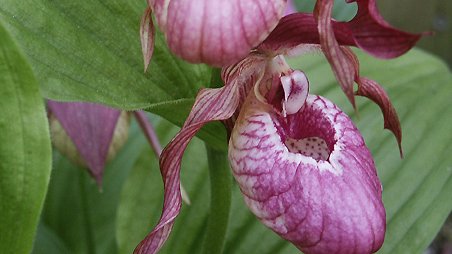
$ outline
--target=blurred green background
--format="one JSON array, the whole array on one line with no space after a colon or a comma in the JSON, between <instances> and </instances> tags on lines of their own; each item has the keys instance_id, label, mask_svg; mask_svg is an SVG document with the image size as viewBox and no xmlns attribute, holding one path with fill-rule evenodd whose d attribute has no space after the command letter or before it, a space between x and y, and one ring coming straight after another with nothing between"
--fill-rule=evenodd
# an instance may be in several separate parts
<instances>
[{"instance_id":1,"label":"blurred green background","mask_svg":"<svg viewBox=\"0 0 452 254\"><path fill-rule=\"evenodd\" d=\"M381 12L388 22L397 27L410 32L433 31L433 36L426 36L418 43L418 47L422 48L439 56L448 62L449 66L452 66L452 0L432 0L428 1L418 0L379 0L377 2Z\"/></svg>"}]
</instances>

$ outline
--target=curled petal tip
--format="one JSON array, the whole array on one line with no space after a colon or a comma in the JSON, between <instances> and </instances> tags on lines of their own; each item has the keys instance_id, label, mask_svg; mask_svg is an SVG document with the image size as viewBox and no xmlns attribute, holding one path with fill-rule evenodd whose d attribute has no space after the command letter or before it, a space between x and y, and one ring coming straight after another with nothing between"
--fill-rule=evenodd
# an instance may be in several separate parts
<instances>
[{"instance_id":1,"label":"curled petal tip","mask_svg":"<svg viewBox=\"0 0 452 254\"><path fill-rule=\"evenodd\" d=\"M376 103L380 108L383 114L384 120L384 128L390 130L394 135L397 141L400 153L401 158L403 158L403 154L401 142L402 142L402 132L400 122L397 113L390 100L389 97L382 87L376 82L367 78L360 77L358 81L358 90L356 93L357 95L366 97Z\"/></svg>"},{"instance_id":2,"label":"curled petal tip","mask_svg":"<svg viewBox=\"0 0 452 254\"><path fill-rule=\"evenodd\" d=\"M358 47L370 54L376 57L384 59L388 59L397 57L405 53L412 48L425 33L417 34L408 33L397 29L388 24L379 13L375 0L354 0L358 5L358 10L357 14L348 24L353 33L353 37Z\"/></svg>"}]
</instances>

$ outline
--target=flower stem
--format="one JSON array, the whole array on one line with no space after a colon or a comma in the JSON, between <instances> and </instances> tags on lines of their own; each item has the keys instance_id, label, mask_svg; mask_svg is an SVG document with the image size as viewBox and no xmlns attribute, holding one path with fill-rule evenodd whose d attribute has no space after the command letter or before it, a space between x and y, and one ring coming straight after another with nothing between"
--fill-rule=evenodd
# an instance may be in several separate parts
<instances>
[{"instance_id":1,"label":"flower stem","mask_svg":"<svg viewBox=\"0 0 452 254\"><path fill-rule=\"evenodd\" d=\"M208 160L211 191L211 199L210 210L207 227L202 250L202 254L221 254L223 249L228 225L231 202L231 193L232 179L230 171L226 152L216 150L206 145Z\"/></svg>"},{"instance_id":2,"label":"flower stem","mask_svg":"<svg viewBox=\"0 0 452 254\"><path fill-rule=\"evenodd\" d=\"M143 131L157 158L158 157L159 157L162 151L162 149L159 141L154 128L150 122L149 121L146 115L143 111L135 111L134 114L136 118L138 123Z\"/></svg>"},{"instance_id":3,"label":"flower stem","mask_svg":"<svg viewBox=\"0 0 452 254\"><path fill-rule=\"evenodd\" d=\"M82 213L82 217L84 221L85 237L87 248L86 253L91 254L95 254L96 252L96 248L95 246L93 232L92 223L90 219L90 215L88 197L88 193L86 189L85 178L85 172L81 170L79 170L78 178L80 190L81 207Z\"/></svg>"},{"instance_id":4,"label":"flower stem","mask_svg":"<svg viewBox=\"0 0 452 254\"><path fill-rule=\"evenodd\" d=\"M149 121L144 111L135 111L134 114L137 121L144 133L146 138L151 146L154 153L157 158L159 158L162 152L162 148L153 125ZM188 194L182 184L180 185L181 191L182 199L186 204L190 205L191 203Z\"/></svg>"}]
</instances>

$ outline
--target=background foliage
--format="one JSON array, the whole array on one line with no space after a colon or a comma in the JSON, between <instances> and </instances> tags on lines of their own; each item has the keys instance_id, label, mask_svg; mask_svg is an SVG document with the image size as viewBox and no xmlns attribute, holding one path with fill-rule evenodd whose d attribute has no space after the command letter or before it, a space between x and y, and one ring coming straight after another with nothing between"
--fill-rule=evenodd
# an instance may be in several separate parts
<instances>
[{"instance_id":1,"label":"background foliage","mask_svg":"<svg viewBox=\"0 0 452 254\"><path fill-rule=\"evenodd\" d=\"M32 84L39 84L43 97L66 101L81 100L101 103L127 110L143 108L162 117L151 116L162 142L166 144L175 133L186 117L198 89L209 85L210 70L204 65L190 65L170 55L161 35L157 36L156 51L148 72L144 74L138 35L139 19L145 6L145 2L120 0L102 1L0 0L0 18L23 50L37 78L35 82L24 58L19 54L16 61L0 57L0 77L21 77L14 82L2 81L0 98L9 98L3 87L26 83L29 87L24 91L35 91L23 100L27 105L13 115L26 116L26 110L37 110L42 113L32 114L42 123L36 127L40 132L29 136L42 136L40 147L48 148L49 140L39 95ZM354 114L337 84L325 59L320 55L310 55L291 60L292 67L304 70L312 85L312 92L329 98L350 114L362 133L375 159L384 188L383 197L388 216L388 227L385 243L380 253L421 253L431 242L452 209L452 160L450 156L452 135L452 101L452 75L444 62L425 52L414 50L401 58L389 61L376 60L358 52L361 63L362 74L378 81L386 88L401 118L404 136L403 145L406 157L400 160L395 140L389 132L382 130L383 120L377 106L364 99L358 99L359 117ZM156 159L137 126L133 123L128 142L106 169L103 190L99 192L95 183L82 168L73 165L54 150L52 177L32 253L129 253L154 225L160 215L162 200L162 185ZM203 141L218 149L227 149L225 131L218 131L220 124L214 124L204 128L197 139L193 141L185 155L182 172L182 181L192 199L192 206L185 205L176 222L174 231L161 253L199 253L209 212L209 180ZM230 220L224 253L298 253L296 249L260 224L246 208L238 189L234 184ZM29 198L37 202L33 209L34 223L28 223L28 235L18 238L29 250L33 242L33 234L40 209L39 202L46 191L50 155L50 151L39 156L48 160L30 164L26 175L31 180L44 179L42 184L36 187L10 182L3 175L19 177L18 172L8 172L0 166L1 186L14 186L11 196L23 197L23 186L32 187ZM7 135L2 135L5 126L13 126L12 122L0 126L0 156L21 155L20 145L13 142L10 129ZM4 240L13 226L4 227L2 222L0 229L0 250L11 250L14 242ZM336 5L335 18L345 20L354 14L354 8ZM18 50L13 42L5 42L6 32L2 32L0 48L3 54ZM0 218L9 218L10 202L6 203L0 194ZM13 103L5 100L0 109L3 115L11 110ZM24 154L38 157L34 151L47 151L30 145L31 151ZM14 210L21 219L26 211ZM8 253L28 253L26 249ZM308 2L299 8L311 8ZM35 142L31 137L27 142Z\"/></svg>"}]
</instances>

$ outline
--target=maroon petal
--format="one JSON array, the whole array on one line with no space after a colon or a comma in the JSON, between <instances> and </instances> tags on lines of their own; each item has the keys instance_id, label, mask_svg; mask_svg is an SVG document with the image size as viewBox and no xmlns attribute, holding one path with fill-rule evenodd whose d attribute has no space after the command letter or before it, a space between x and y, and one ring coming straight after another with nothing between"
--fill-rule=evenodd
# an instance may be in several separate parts
<instances>
[{"instance_id":1,"label":"maroon petal","mask_svg":"<svg viewBox=\"0 0 452 254\"><path fill-rule=\"evenodd\" d=\"M359 76L359 61L356 55L348 48L343 47L343 52L347 55L354 67L355 71L355 81L358 85L358 90L355 94L369 98L379 106L383 114L384 120L384 128L389 129L395 135L398 145L401 157L403 157L403 153L401 143L402 135L400 122L397 114L395 109L392 104L387 94L381 86L376 82L367 78Z\"/></svg>"},{"instance_id":2,"label":"maroon petal","mask_svg":"<svg viewBox=\"0 0 452 254\"><path fill-rule=\"evenodd\" d=\"M206 123L210 121L227 119L232 116L238 106L239 100L237 92L237 86L235 83L221 88L213 89L204 89L199 92L191 112L179 133L173 139L162 152L160 159L160 167L162 176L164 183L164 201L162 215L157 225L153 230L136 248L134 253L139 254L149 254L156 253L163 245L170 233L176 217L179 213L181 205L180 176L180 167L183 154L185 149L189 142L200 128Z\"/></svg>"},{"instance_id":3,"label":"maroon petal","mask_svg":"<svg viewBox=\"0 0 452 254\"><path fill-rule=\"evenodd\" d=\"M74 102L58 102L49 100L48 103L49 110L53 113L65 130L67 134L71 139L82 157L88 165L91 175L95 178L99 185L101 184L103 172L114 131L120 115L120 111L97 104Z\"/></svg>"},{"instance_id":4,"label":"maroon petal","mask_svg":"<svg viewBox=\"0 0 452 254\"><path fill-rule=\"evenodd\" d=\"M320 43L323 51L330 64L335 75L340 84L342 89L355 109L355 103L353 90L353 86L355 74L355 69L352 62L349 59L344 53L335 37L331 20L331 14L334 2L329 0L318 0L315 7L314 15L317 21Z\"/></svg>"},{"instance_id":5,"label":"maroon petal","mask_svg":"<svg viewBox=\"0 0 452 254\"><path fill-rule=\"evenodd\" d=\"M155 29L153 23L151 13L152 15L152 11L151 7L147 7L142 17L140 27L140 35L142 51L143 56L144 60L144 71L148 70L147 69L153 54L154 48Z\"/></svg>"},{"instance_id":6,"label":"maroon petal","mask_svg":"<svg viewBox=\"0 0 452 254\"><path fill-rule=\"evenodd\" d=\"M370 99L377 104L380 108L383 114L384 120L384 128L389 130L395 135L399 148L400 152L400 156L403 157L403 153L401 143L402 138L402 134L400 122L397 113L384 89L376 82L372 80L368 79L364 77L360 77L357 81L358 85L357 95L364 96Z\"/></svg>"},{"instance_id":7,"label":"maroon petal","mask_svg":"<svg viewBox=\"0 0 452 254\"><path fill-rule=\"evenodd\" d=\"M403 54L413 47L420 38L421 38L422 34L412 34L401 31L390 26L379 13L375 0L350 0L347 2L357 2L358 6L358 10L357 15L347 24L352 31L354 39L358 47L364 50L368 53L376 57L387 59L397 57Z\"/></svg>"},{"instance_id":8,"label":"maroon petal","mask_svg":"<svg viewBox=\"0 0 452 254\"><path fill-rule=\"evenodd\" d=\"M276 27L259 47L260 50L268 53L277 52L274 54L287 54L287 52L301 44L320 44L317 22L312 14L308 13L296 13L289 15L282 18ZM353 39L352 32L346 23L331 20L335 36L340 45L356 46L355 42Z\"/></svg>"},{"instance_id":9,"label":"maroon petal","mask_svg":"<svg viewBox=\"0 0 452 254\"><path fill-rule=\"evenodd\" d=\"M371 155L361 135L348 117L338 107L322 97L309 95L305 105L298 113L283 119L270 108L257 100L254 96L250 96L244 106L231 136L229 147L229 156L232 170L248 205L251 210L264 224L305 253L327 254L331 253L350 254L363 254L376 252L383 243L385 231L385 212L382 201L382 190Z\"/></svg>"},{"instance_id":10,"label":"maroon petal","mask_svg":"<svg viewBox=\"0 0 452 254\"><path fill-rule=\"evenodd\" d=\"M385 59L397 57L403 54L414 46L417 41L421 38L422 34L412 34L401 31L392 27L381 17L376 6L375 0L358 0L358 13L350 22L339 22L330 20L337 41L339 45L348 46L356 46L376 57ZM258 48L265 52L275 52L278 54L284 54L291 49L301 44L319 44L320 40L317 28L317 24L316 20L312 14L304 13L295 13L282 18L279 23L266 39ZM317 11L325 12L329 12L327 8L331 8L333 1L318 0L317 5ZM326 19L325 15L321 18Z\"/></svg>"}]
</instances>

